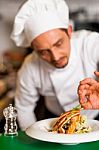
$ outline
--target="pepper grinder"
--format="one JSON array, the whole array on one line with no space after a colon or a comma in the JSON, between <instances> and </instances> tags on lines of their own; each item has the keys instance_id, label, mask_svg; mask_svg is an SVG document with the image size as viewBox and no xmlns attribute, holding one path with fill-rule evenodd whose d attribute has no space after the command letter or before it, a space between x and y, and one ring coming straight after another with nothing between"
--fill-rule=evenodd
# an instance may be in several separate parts
<instances>
[{"instance_id":1,"label":"pepper grinder","mask_svg":"<svg viewBox=\"0 0 99 150\"><path fill-rule=\"evenodd\" d=\"M9 104L9 106L3 110L3 114L5 118L6 122L4 128L4 132L5 130L4 135L7 136L13 136L18 134L17 129L16 116L17 118L17 112L16 108L11 105L13 104Z\"/></svg>"}]
</instances>

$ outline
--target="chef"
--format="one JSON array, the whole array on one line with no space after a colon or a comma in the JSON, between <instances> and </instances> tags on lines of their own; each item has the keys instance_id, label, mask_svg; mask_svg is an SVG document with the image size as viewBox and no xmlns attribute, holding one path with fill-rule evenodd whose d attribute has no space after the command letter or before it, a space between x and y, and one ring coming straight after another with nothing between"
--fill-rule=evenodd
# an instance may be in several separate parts
<instances>
[{"instance_id":1,"label":"chef","mask_svg":"<svg viewBox=\"0 0 99 150\"><path fill-rule=\"evenodd\" d=\"M97 70L97 65L99 61L99 34L95 32L88 31L82 30L83 31L72 32L72 28L69 21L69 12L67 4L64 0L29 0L23 4L15 18L13 30L11 37L13 39L17 46L26 47L30 47L33 49L33 53L28 56L25 60L21 68L18 73L18 79L15 100L15 105L17 109L18 113L18 120L21 130L25 130L27 128L36 121L34 110L40 95L44 96L45 100L45 104L48 111L57 116L66 111L74 107L79 104L77 93L77 89L79 84L79 81L87 77L95 78L94 71ZM95 118L99 112L99 110L86 110L81 113L85 114L90 118Z\"/></svg>"}]
</instances>

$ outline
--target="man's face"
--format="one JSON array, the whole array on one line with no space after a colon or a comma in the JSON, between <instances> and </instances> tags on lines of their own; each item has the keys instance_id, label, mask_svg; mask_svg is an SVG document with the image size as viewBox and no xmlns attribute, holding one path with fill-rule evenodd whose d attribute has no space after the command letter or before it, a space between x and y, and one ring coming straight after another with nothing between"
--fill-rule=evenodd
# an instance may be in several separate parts
<instances>
[{"instance_id":1,"label":"man's face","mask_svg":"<svg viewBox=\"0 0 99 150\"><path fill-rule=\"evenodd\" d=\"M68 63L69 58L70 54L70 42L71 32L71 28L69 28L68 27L67 32L65 30L59 29L54 29L44 33L40 35L36 38L33 40L32 45L32 46L34 49L38 54L40 58L41 58L50 64L57 68L61 68L65 67Z\"/></svg>"}]
</instances>

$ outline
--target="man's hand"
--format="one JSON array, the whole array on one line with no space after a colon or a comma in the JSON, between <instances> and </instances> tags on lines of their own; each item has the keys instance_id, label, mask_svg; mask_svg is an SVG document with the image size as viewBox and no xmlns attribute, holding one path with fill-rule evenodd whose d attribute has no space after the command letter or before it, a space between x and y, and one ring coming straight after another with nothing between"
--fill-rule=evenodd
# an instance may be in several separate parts
<instances>
[{"instance_id":1,"label":"man's hand","mask_svg":"<svg viewBox=\"0 0 99 150\"><path fill-rule=\"evenodd\" d=\"M80 82L78 89L79 101L81 105L84 109L99 109L99 82L98 82L95 80L91 78L87 78L81 81ZM95 72L95 75L98 76L99 76L99 72Z\"/></svg>"}]
</instances>

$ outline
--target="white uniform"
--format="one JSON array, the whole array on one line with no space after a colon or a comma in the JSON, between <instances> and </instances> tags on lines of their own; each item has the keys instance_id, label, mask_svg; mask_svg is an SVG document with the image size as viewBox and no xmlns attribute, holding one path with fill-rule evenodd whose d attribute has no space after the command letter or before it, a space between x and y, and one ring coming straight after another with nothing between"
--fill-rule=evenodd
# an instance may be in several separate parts
<instances>
[{"instance_id":1,"label":"white uniform","mask_svg":"<svg viewBox=\"0 0 99 150\"><path fill-rule=\"evenodd\" d=\"M60 115L62 112L72 108L79 104L77 92L78 84L79 86L79 81L87 77L90 77L95 78L94 73L94 71L98 70L99 56L99 34L95 32L93 32L82 30L84 31L80 31L73 33L71 40L71 50L70 57L68 65L64 68L60 69L55 68L43 60L41 60L33 51L33 54L29 55L26 59L22 67L19 72L18 77L18 82L15 101L15 104L18 111L18 118L19 124L22 130L24 130L32 124L36 119L34 114L34 110L35 106L40 94L44 96L45 96L46 101L46 105L49 110L55 114ZM93 118L98 114L99 110L85 110L87 111L83 111L89 118Z\"/></svg>"}]
</instances>

